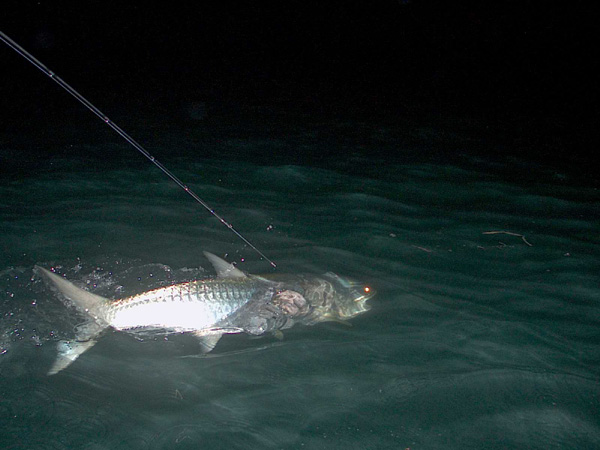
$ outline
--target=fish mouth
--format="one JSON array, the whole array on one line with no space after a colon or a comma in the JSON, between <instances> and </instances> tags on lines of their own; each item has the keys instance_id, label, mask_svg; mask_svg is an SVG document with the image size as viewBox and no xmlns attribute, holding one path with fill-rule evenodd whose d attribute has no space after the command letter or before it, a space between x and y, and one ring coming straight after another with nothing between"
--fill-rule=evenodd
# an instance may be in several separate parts
<instances>
[{"instance_id":1,"label":"fish mouth","mask_svg":"<svg viewBox=\"0 0 600 450\"><path fill-rule=\"evenodd\" d=\"M326 274L328 278L334 281L338 288L338 292L340 295L338 302L338 315L344 320L358 315L371 309L371 305L366 302L376 295L376 291L370 286L347 278L341 277L330 272Z\"/></svg>"},{"instance_id":2,"label":"fish mouth","mask_svg":"<svg viewBox=\"0 0 600 450\"><path fill-rule=\"evenodd\" d=\"M376 291L371 286L365 285L361 285L359 290L358 288L357 290L360 294L354 301L356 302L363 303L369 300L375 296L376 295Z\"/></svg>"},{"instance_id":3,"label":"fish mouth","mask_svg":"<svg viewBox=\"0 0 600 450\"><path fill-rule=\"evenodd\" d=\"M354 304L354 308L357 314L368 311L373 307L367 302L376 295L376 291L369 286L361 285L357 290L356 288L356 293L353 299Z\"/></svg>"},{"instance_id":4,"label":"fish mouth","mask_svg":"<svg viewBox=\"0 0 600 450\"><path fill-rule=\"evenodd\" d=\"M376 295L376 290L369 285L354 281L348 280L344 280L349 290L354 302L367 308L370 309L370 306L365 303Z\"/></svg>"},{"instance_id":5,"label":"fish mouth","mask_svg":"<svg viewBox=\"0 0 600 450\"><path fill-rule=\"evenodd\" d=\"M355 298L354 301L355 304L357 309L359 310L358 313L363 312L369 311L372 307L372 305L368 303L367 303L375 294L375 292L370 292L366 295L363 295L358 298Z\"/></svg>"}]
</instances>

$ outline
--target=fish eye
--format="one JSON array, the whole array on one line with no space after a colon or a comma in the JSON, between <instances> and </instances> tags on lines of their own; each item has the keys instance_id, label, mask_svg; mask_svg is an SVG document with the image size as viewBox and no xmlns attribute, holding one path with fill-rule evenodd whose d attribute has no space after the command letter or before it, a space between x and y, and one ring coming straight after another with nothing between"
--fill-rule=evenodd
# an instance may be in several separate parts
<instances>
[{"instance_id":1,"label":"fish eye","mask_svg":"<svg viewBox=\"0 0 600 450\"><path fill-rule=\"evenodd\" d=\"M368 286L364 286L363 290L364 290L365 293L369 293L371 292L371 288Z\"/></svg>"}]
</instances>

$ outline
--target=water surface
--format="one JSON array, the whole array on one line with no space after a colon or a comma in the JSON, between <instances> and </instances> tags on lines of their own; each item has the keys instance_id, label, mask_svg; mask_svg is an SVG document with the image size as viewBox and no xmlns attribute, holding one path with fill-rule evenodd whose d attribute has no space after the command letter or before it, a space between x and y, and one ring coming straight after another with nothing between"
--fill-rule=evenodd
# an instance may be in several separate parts
<instances>
[{"instance_id":1,"label":"water surface","mask_svg":"<svg viewBox=\"0 0 600 450\"><path fill-rule=\"evenodd\" d=\"M398 126L368 123L355 119L298 125L293 119L279 118L264 124L231 121L218 126L192 122L149 130L142 119L132 129L154 139L150 150L278 265L278 272L334 272L370 283L378 290L370 311L352 321L351 327L333 323L289 329L281 342L273 337L225 336L210 356L199 357L196 341L189 336L148 337L141 341L119 332L106 332L98 344L63 372L51 377L45 375L55 357L55 341L70 338L81 318L65 307L33 272L34 264L59 268L71 281L112 299L170 283L214 274L202 250L224 256L249 273L270 273L273 269L144 159L95 123L54 127L51 135L3 136L0 193L0 308L0 446L9 449L324 448L496 449L590 449L600 447L598 367L600 306L598 190L593 182L570 169L529 157L505 156L495 146L462 131L411 123Z\"/></svg>"}]
</instances>

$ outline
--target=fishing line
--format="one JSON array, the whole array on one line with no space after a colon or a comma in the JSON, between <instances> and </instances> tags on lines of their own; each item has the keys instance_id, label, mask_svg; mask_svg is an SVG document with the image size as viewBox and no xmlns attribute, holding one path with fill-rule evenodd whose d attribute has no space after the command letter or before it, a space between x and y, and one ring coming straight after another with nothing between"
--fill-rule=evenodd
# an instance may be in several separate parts
<instances>
[{"instance_id":1,"label":"fishing line","mask_svg":"<svg viewBox=\"0 0 600 450\"><path fill-rule=\"evenodd\" d=\"M0 39L24 58L49 77L97 116L150 161L197 202L207 210L224 225L232 231L235 235L267 261L275 268L276 264L266 256L262 252L240 233L227 221L168 169L146 150L128 134L113 122L95 106L67 83L50 70L26 50L5 34L4 32L0 31Z\"/></svg>"}]
</instances>

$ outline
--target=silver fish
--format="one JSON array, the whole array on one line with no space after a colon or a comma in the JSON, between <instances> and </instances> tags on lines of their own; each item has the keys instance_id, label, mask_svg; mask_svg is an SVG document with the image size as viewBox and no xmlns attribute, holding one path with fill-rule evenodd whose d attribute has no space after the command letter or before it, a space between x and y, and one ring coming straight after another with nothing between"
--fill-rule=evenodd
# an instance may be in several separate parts
<instances>
[{"instance_id":1,"label":"silver fish","mask_svg":"<svg viewBox=\"0 0 600 450\"><path fill-rule=\"evenodd\" d=\"M156 289L133 296L113 301L79 288L64 278L36 265L36 270L57 289L63 303L76 309L88 319L85 325L77 328L75 340L60 341L58 345L58 357L47 374L53 375L69 366L83 353L94 345L102 332L109 327L129 333L147 333L151 331L170 333L174 332L191 333L198 338L203 352L210 352L224 333L244 333L259 335L270 332L277 333L298 323L310 325L325 321L343 322L370 309L366 302L376 293L371 288L330 273L321 276L305 275L274 275L267 277L245 274L233 265L210 253L204 252L217 272L217 278L191 281Z\"/></svg>"}]
</instances>

